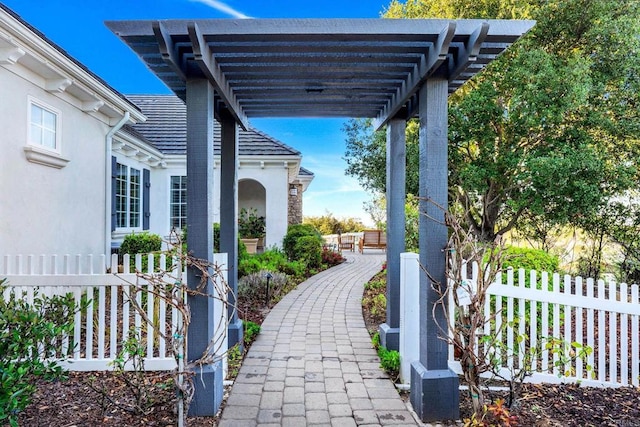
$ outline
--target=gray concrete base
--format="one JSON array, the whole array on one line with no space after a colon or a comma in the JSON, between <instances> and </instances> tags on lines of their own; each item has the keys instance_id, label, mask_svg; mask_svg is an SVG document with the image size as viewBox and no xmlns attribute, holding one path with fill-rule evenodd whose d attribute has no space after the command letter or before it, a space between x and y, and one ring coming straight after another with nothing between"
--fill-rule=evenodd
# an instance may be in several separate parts
<instances>
[{"instance_id":1,"label":"gray concrete base","mask_svg":"<svg viewBox=\"0 0 640 427\"><path fill-rule=\"evenodd\" d=\"M223 396L223 373L222 362L220 361L213 364L197 367L194 372L193 382L195 394L190 406L188 416L214 416L217 412L222 402Z\"/></svg>"},{"instance_id":2,"label":"gray concrete base","mask_svg":"<svg viewBox=\"0 0 640 427\"><path fill-rule=\"evenodd\" d=\"M428 370L418 361L412 362L411 377L411 388L410 401L415 411L423 422L429 422L459 419L459 380L457 374L450 369L442 370Z\"/></svg>"},{"instance_id":3,"label":"gray concrete base","mask_svg":"<svg viewBox=\"0 0 640 427\"><path fill-rule=\"evenodd\" d=\"M380 344L389 350L399 351L399 328L392 328L386 323L382 323L379 328L380 340Z\"/></svg>"},{"instance_id":4,"label":"gray concrete base","mask_svg":"<svg viewBox=\"0 0 640 427\"><path fill-rule=\"evenodd\" d=\"M229 324L228 329L228 348L230 349L235 345L239 343L240 345L240 351L242 355L244 349L243 346L243 323L241 319L236 319L236 321Z\"/></svg>"}]
</instances>

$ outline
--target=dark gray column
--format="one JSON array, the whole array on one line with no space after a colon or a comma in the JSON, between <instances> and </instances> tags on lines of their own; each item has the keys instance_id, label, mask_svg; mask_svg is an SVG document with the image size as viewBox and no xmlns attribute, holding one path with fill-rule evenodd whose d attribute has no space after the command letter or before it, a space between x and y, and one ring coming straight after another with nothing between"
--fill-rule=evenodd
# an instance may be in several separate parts
<instances>
[{"instance_id":1,"label":"dark gray column","mask_svg":"<svg viewBox=\"0 0 640 427\"><path fill-rule=\"evenodd\" d=\"M448 207L447 192L448 188L447 139L448 130L447 111L448 81L444 78L430 78L419 91L419 105L420 127L419 133L420 157L419 177L420 207L419 241L420 263L439 283L446 283L445 272L446 262L447 228L444 222L444 210ZM411 382L411 403L421 419L425 422L459 418L459 385L457 375L448 368L448 348L446 342L442 339L439 325L446 330L446 321L444 312L439 306L434 313L433 307L438 298L431 286L431 280L422 272L420 279L420 360L412 363Z\"/></svg>"},{"instance_id":2,"label":"dark gray column","mask_svg":"<svg viewBox=\"0 0 640 427\"><path fill-rule=\"evenodd\" d=\"M214 125L213 110L214 90L208 81L203 79L187 80L187 192L189 199L187 205L187 250L198 258L213 262L213 239L212 234L213 212L213 135ZM221 361L196 368L194 381L195 393L189 412L191 416L208 416L215 415L222 401L223 387L223 373ZM188 357L190 361L200 358L208 347L209 342L213 339L215 330L214 319L214 299L200 296L190 296L188 302L190 306L191 322L188 332ZM189 287L194 288L200 284L201 275L197 269L189 268L187 278ZM213 285L210 281L205 292L213 294Z\"/></svg>"},{"instance_id":3,"label":"dark gray column","mask_svg":"<svg viewBox=\"0 0 640 427\"><path fill-rule=\"evenodd\" d=\"M392 119L387 125L386 154L387 250L387 299L386 322L380 326L380 336L382 345L391 350L399 350L400 302L400 253L405 252L405 221L406 175L406 121L402 119Z\"/></svg>"},{"instance_id":4,"label":"dark gray column","mask_svg":"<svg viewBox=\"0 0 640 427\"><path fill-rule=\"evenodd\" d=\"M238 250L237 197L238 136L238 126L234 118L226 110L219 113L221 129L221 173L220 196L220 252L228 254L228 284L232 291L228 294L229 306L228 348L232 347L239 342L242 347L243 327L235 306L237 292L238 268Z\"/></svg>"}]
</instances>

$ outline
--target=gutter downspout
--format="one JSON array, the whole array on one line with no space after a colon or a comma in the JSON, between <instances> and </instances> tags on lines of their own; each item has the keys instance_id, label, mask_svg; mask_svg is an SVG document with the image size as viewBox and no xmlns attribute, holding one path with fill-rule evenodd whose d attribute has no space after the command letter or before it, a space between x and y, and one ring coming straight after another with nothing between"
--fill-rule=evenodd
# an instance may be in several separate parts
<instances>
[{"instance_id":1,"label":"gutter downspout","mask_svg":"<svg viewBox=\"0 0 640 427\"><path fill-rule=\"evenodd\" d=\"M112 190L111 185L111 167L112 145L113 135L125 125L130 119L130 112L126 111L123 116L116 125L111 128L107 134L105 140L105 192L105 255L107 258L108 267L110 266L111 242L111 212L112 208L111 203L112 199L111 194Z\"/></svg>"}]
</instances>

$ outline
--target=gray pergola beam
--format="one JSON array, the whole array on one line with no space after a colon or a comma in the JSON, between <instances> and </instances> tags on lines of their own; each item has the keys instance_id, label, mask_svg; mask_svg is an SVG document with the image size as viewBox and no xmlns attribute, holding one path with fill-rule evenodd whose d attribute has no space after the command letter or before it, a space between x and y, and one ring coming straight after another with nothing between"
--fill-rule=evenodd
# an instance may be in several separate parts
<instances>
[{"instance_id":1,"label":"gray pergola beam","mask_svg":"<svg viewBox=\"0 0 640 427\"><path fill-rule=\"evenodd\" d=\"M193 48L194 60L198 63L199 67L215 88L218 95L223 101L229 111L244 130L249 129L248 119L240 106L232 89L229 85L225 76L222 72L219 65L205 41L196 23L193 22L188 24L188 32Z\"/></svg>"},{"instance_id":2,"label":"gray pergola beam","mask_svg":"<svg viewBox=\"0 0 640 427\"><path fill-rule=\"evenodd\" d=\"M468 68L471 62L475 62L480 51L482 45L488 34L489 28L489 24L485 22L480 25L471 35L469 39L459 51L457 56L450 66L448 76L449 81L454 80L465 70Z\"/></svg>"},{"instance_id":3,"label":"gray pergola beam","mask_svg":"<svg viewBox=\"0 0 640 427\"><path fill-rule=\"evenodd\" d=\"M226 109L219 113L221 130L220 163L220 252L228 254L227 279L230 290L228 294L228 319L229 325L227 329L228 348L232 348L235 344L240 344L240 349L242 353L243 321L239 319L236 304L236 298L238 287L238 187L237 171L239 166L238 153L238 126L235 119Z\"/></svg>"},{"instance_id":4,"label":"gray pergola beam","mask_svg":"<svg viewBox=\"0 0 640 427\"><path fill-rule=\"evenodd\" d=\"M459 386L457 374L448 368L448 347L441 334L446 332L447 325L444 305L437 305L440 298L433 288L430 277L444 286L447 282L445 273L447 258L445 251L447 246L448 234L445 218L445 211L448 206L448 164L447 160L448 140L448 119L447 115L448 83L446 76L429 78L419 91L419 209L421 213L419 220L419 263L429 274L421 272L419 285L420 359L412 363L411 376L411 392L410 399L413 407L424 422L459 418Z\"/></svg>"},{"instance_id":5,"label":"gray pergola beam","mask_svg":"<svg viewBox=\"0 0 640 427\"><path fill-rule=\"evenodd\" d=\"M189 199L187 206L187 250L195 257L213 264L213 239L211 226L213 222L213 188L214 184L213 169L214 148L212 143L214 131L213 114L214 90L207 79L188 79L186 83L187 98L187 192ZM214 299L197 295L187 297L192 321L188 330L188 363L199 359L212 350L208 347L215 335L215 326ZM188 413L193 416L214 416L223 398L223 370L221 361L195 367L193 373L198 377L194 384L194 397ZM187 274L187 284L192 289L198 289L202 276L201 272L196 267L189 267ZM209 280L205 289L201 291L214 296L213 282ZM214 274L210 268L209 275Z\"/></svg>"},{"instance_id":6,"label":"gray pergola beam","mask_svg":"<svg viewBox=\"0 0 640 427\"><path fill-rule=\"evenodd\" d=\"M436 70L445 62L450 44L455 34L456 25L455 22L449 22L441 31L436 42L421 59L420 63L415 66L409 77L403 84L391 101L383 109L373 123L374 127L379 130L382 127L403 108L406 103L417 90L424 80Z\"/></svg>"},{"instance_id":7,"label":"gray pergola beam","mask_svg":"<svg viewBox=\"0 0 640 427\"><path fill-rule=\"evenodd\" d=\"M394 118L387 123L386 151L386 160L387 244L387 299L386 322L380 326L380 339L381 345L390 350L399 350L400 318L400 254L405 251L406 219L405 211L406 189L406 120L402 118Z\"/></svg>"},{"instance_id":8,"label":"gray pergola beam","mask_svg":"<svg viewBox=\"0 0 640 427\"><path fill-rule=\"evenodd\" d=\"M155 35L159 50L163 60L170 68L173 73L182 81L186 81L186 77L179 63L179 58L176 52L176 49L171 38L171 36L160 21L157 21L152 24L153 31Z\"/></svg>"}]
</instances>

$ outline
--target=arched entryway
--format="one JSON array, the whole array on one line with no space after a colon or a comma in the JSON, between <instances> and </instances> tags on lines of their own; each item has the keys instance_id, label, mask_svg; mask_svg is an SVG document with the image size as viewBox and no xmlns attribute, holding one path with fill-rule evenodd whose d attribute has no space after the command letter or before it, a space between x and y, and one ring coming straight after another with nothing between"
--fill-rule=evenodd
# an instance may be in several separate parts
<instances>
[{"instance_id":1,"label":"arched entryway","mask_svg":"<svg viewBox=\"0 0 640 427\"><path fill-rule=\"evenodd\" d=\"M266 188L259 182L252 179L243 179L238 181L238 206L239 210L244 208L248 210L254 207L257 211L258 216L264 216L266 219Z\"/></svg>"}]
</instances>

